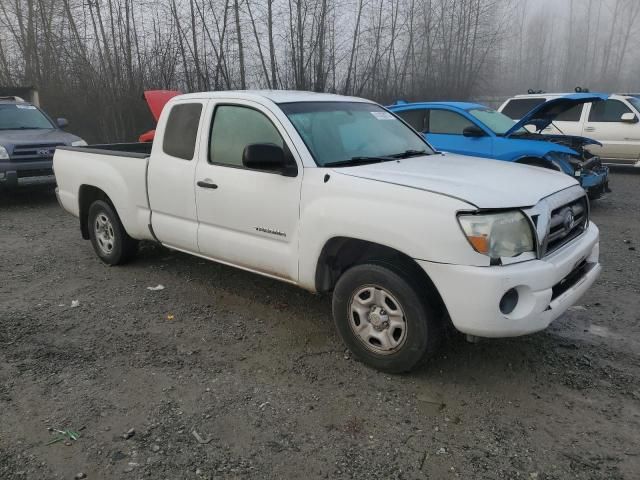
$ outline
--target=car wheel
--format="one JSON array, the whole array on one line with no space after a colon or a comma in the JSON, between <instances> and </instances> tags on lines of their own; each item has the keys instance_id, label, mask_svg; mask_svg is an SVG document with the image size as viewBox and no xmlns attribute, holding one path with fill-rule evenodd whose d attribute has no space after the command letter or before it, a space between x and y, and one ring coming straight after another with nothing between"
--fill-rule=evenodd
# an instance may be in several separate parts
<instances>
[{"instance_id":1,"label":"car wheel","mask_svg":"<svg viewBox=\"0 0 640 480\"><path fill-rule=\"evenodd\" d=\"M91 204L88 214L88 228L91 242L96 253L103 262L109 265L116 265L125 263L131 259L135 254L137 249L137 241L130 237L125 230L118 216L113 207L106 202L101 200L97 200Z\"/></svg>"},{"instance_id":2,"label":"car wheel","mask_svg":"<svg viewBox=\"0 0 640 480\"><path fill-rule=\"evenodd\" d=\"M389 265L371 263L354 266L348 270L339 278L333 293L333 316L338 331L345 344L359 360L379 370L396 373L409 371L419 364L437 349L442 335L439 320L428 300L427 290L421 288L422 282Z\"/></svg>"}]
</instances>

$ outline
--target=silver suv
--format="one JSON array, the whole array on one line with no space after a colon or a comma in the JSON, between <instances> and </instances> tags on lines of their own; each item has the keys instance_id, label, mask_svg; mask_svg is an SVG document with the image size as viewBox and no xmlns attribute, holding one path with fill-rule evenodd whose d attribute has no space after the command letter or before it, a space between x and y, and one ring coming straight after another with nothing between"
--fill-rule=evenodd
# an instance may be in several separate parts
<instances>
[{"instance_id":1,"label":"silver suv","mask_svg":"<svg viewBox=\"0 0 640 480\"><path fill-rule=\"evenodd\" d=\"M21 97L0 97L0 185L15 186L20 178L37 177L52 177L53 173L52 167L53 155L57 146L79 146L86 145L85 141L79 137L63 130L68 123L65 119L61 118L54 120L36 105L25 101Z\"/></svg>"}]
</instances>

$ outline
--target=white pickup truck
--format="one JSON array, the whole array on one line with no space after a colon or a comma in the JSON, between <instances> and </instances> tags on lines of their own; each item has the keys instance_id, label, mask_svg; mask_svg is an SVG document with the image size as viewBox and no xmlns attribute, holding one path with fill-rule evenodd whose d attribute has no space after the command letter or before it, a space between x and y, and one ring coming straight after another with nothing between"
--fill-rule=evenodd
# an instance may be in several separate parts
<instances>
[{"instance_id":1,"label":"white pickup truck","mask_svg":"<svg viewBox=\"0 0 640 480\"><path fill-rule=\"evenodd\" d=\"M108 265L122 264L134 255L138 240L156 241L170 248L289 282L313 292L333 292L333 314L340 336L358 358L379 369L395 372L411 370L435 350L448 325L475 338L515 336L542 330L580 298L599 275L599 231L589 219L589 204L583 189L570 176L539 168L435 152L418 133L383 107L363 99L324 94L279 91L193 93L172 98L163 110L152 146L143 144L58 148L53 159L60 205L79 218L83 238L90 239L98 256Z\"/></svg>"}]
</instances>

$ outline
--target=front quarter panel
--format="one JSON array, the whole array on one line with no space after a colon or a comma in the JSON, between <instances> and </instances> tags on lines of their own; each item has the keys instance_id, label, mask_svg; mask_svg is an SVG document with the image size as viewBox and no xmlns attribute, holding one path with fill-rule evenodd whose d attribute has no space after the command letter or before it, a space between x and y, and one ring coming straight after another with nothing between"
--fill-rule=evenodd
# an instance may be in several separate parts
<instances>
[{"instance_id":1,"label":"front quarter panel","mask_svg":"<svg viewBox=\"0 0 640 480\"><path fill-rule=\"evenodd\" d=\"M456 213L460 211L474 211L475 207L459 199L414 188L340 174L339 169L311 168L306 170L302 189L299 278L301 286L314 291L317 262L324 246L333 237L345 237L374 242L397 250L413 258L437 262L484 266L488 265L488 258L474 251L465 238L457 221Z\"/></svg>"},{"instance_id":2,"label":"front quarter panel","mask_svg":"<svg viewBox=\"0 0 640 480\"><path fill-rule=\"evenodd\" d=\"M494 147L495 158L507 161L517 161L526 158L538 158L542 159L551 151L576 155L576 152L569 148L562 145L547 142L534 140L522 140L511 138L501 138L496 139Z\"/></svg>"}]
</instances>

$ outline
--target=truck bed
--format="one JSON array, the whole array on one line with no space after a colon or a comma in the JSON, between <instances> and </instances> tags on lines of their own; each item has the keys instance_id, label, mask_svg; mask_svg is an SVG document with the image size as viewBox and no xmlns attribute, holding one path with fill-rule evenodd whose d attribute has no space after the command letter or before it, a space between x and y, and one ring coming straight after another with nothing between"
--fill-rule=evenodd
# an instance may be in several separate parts
<instances>
[{"instance_id":1,"label":"truck bed","mask_svg":"<svg viewBox=\"0 0 640 480\"><path fill-rule=\"evenodd\" d=\"M88 195L95 195L96 190L103 192L114 204L127 233L136 239L153 239L149 228L150 212L147 191L147 169L152 143L118 143L110 144L91 145L86 147L58 147L54 155L53 166L58 186L57 193L59 201L64 208L75 215L80 217L84 198Z\"/></svg>"}]
</instances>

